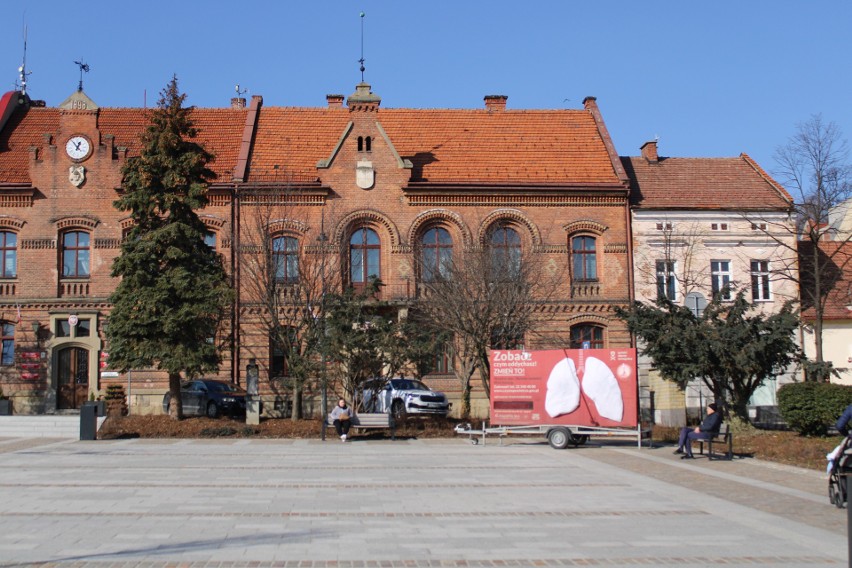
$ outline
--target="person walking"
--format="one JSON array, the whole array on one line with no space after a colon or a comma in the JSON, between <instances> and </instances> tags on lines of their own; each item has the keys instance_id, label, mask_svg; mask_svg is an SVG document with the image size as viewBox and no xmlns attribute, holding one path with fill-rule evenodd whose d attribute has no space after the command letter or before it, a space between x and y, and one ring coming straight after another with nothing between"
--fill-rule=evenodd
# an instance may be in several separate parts
<instances>
[{"instance_id":1,"label":"person walking","mask_svg":"<svg viewBox=\"0 0 852 568\"><path fill-rule=\"evenodd\" d=\"M354 409L347 405L347 403L345 399L341 397L338 401L337 406L331 411L331 417L336 431L342 442L346 442L351 424L355 416Z\"/></svg>"},{"instance_id":2,"label":"person walking","mask_svg":"<svg viewBox=\"0 0 852 568\"><path fill-rule=\"evenodd\" d=\"M680 459L694 459L691 446L692 441L699 439L707 440L719 432L722 424L722 418L721 414L717 412L717 407L716 403L710 403L706 410L707 414L701 424L695 428L687 427L682 428L680 432L678 446L674 453L677 454L683 454Z\"/></svg>"}]
</instances>

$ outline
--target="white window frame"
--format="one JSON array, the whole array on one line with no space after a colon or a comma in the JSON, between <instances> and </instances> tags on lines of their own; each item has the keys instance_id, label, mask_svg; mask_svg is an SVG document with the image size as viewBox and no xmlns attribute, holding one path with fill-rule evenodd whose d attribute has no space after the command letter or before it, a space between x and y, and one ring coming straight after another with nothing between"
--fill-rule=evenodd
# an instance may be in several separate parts
<instances>
[{"instance_id":1,"label":"white window frame","mask_svg":"<svg viewBox=\"0 0 852 568\"><path fill-rule=\"evenodd\" d=\"M678 288L676 274L676 261L658 260L655 263L655 271L656 275L655 282L657 297L660 298L660 290L661 278L663 278L663 289L668 300L672 302L676 302L678 294ZM669 285L671 285L671 297L669 297ZM661 272L661 263L664 266Z\"/></svg>"},{"instance_id":2,"label":"white window frame","mask_svg":"<svg viewBox=\"0 0 852 568\"><path fill-rule=\"evenodd\" d=\"M750 262L750 269L752 301L757 302L765 302L772 301L772 296L770 272L770 264L769 260L753 259ZM757 263L757 269L754 268Z\"/></svg>"},{"instance_id":3,"label":"white window frame","mask_svg":"<svg viewBox=\"0 0 852 568\"><path fill-rule=\"evenodd\" d=\"M711 291L715 297L716 291L721 291L726 285L730 285L733 281L731 266L732 263L730 259L713 259L710 266L711 272ZM722 300L727 301L732 299L730 288L722 296ZM726 269L722 269L721 263L726 263L727 265ZM713 268L716 263L721 265L717 268ZM725 279L727 276L727 282Z\"/></svg>"}]
</instances>

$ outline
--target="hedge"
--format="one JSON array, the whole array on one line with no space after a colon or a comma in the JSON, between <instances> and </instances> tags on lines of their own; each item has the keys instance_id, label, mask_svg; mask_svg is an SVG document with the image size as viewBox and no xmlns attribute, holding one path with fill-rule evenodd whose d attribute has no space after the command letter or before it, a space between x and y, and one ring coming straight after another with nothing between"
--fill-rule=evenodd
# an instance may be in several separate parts
<instances>
[{"instance_id":1,"label":"hedge","mask_svg":"<svg viewBox=\"0 0 852 568\"><path fill-rule=\"evenodd\" d=\"M828 383L803 382L784 385L778 391L777 395L779 410L783 418L792 429L802 435L811 436L825 436L831 426L835 424L846 407L852 403L852 387Z\"/></svg>"}]
</instances>

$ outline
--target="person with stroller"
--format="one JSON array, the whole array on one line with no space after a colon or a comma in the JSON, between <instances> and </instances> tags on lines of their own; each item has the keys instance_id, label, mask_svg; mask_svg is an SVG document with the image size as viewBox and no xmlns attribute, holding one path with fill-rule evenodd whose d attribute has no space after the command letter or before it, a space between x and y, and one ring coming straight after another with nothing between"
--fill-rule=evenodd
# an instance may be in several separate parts
<instances>
[{"instance_id":1,"label":"person with stroller","mask_svg":"<svg viewBox=\"0 0 852 568\"><path fill-rule=\"evenodd\" d=\"M694 459L691 446L692 441L700 439L707 440L719 432L722 424L722 418L721 414L717 412L717 407L716 403L709 403L706 410L707 415L698 427L693 428L689 427L682 428L680 432L678 446L674 453L677 454L683 454L680 459Z\"/></svg>"},{"instance_id":2,"label":"person with stroller","mask_svg":"<svg viewBox=\"0 0 852 568\"><path fill-rule=\"evenodd\" d=\"M849 404L844 411L841 416L838 420L836 424L836 428L841 435L845 436L849 436L850 431L849 428L849 422L852 421L852 404Z\"/></svg>"}]
</instances>

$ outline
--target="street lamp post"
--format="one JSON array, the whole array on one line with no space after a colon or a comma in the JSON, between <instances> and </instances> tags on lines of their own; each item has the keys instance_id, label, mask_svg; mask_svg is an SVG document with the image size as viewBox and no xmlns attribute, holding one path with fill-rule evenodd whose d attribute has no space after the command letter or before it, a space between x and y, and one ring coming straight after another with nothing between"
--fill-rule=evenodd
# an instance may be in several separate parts
<instances>
[{"instance_id":1,"label":"street lamp post","mask_svg":"<svg viewBox=\"0 0 852 568\"><path fill-rule=\"evenodd\" d=\"M322 288L321 293L320 315L322 322L320 349L321 353L321 381L322 385L321 402L321 440L326 441L328 404L327 397L327 377L326 354L327 349L326 326L325 299L326 294L325 261L327 236L324 230L324 209L321 218L321 232L317 239L320 243L321 265L321 284Z\"/></svg>"}]
</instances>

